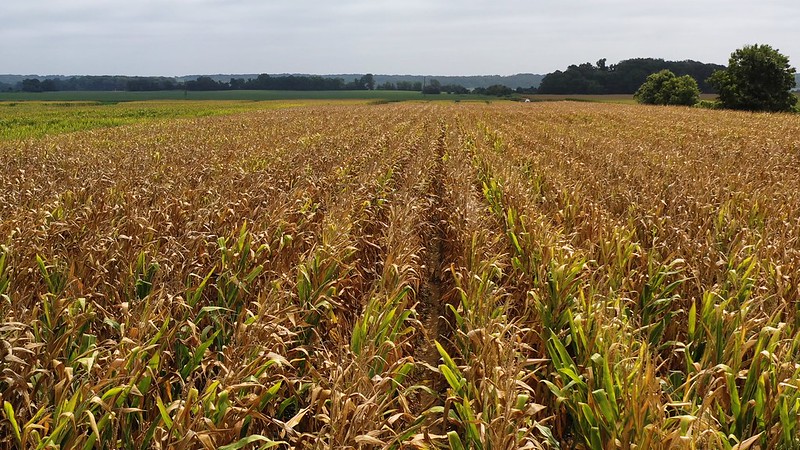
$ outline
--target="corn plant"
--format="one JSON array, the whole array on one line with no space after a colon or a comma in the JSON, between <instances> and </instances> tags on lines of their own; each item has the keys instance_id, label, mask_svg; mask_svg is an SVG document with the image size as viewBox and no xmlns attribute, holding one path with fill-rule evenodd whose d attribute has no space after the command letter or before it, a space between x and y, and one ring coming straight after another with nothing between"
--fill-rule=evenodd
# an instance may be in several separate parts
<instances>
[{"instance_id":1,"label":"corn plant","mask_svg":"<svg viewBox=\"0 0 800 450\"><path fill-rule=\"evenodd\" d=\"M0 105L0 119L9 125L0 137L0 401L0 448L582 448L800 448L800 336L800 203L796 137L800 129L796 117L582 102L540 102L534 108L507 102L446 104L441 102L369 104L295 101L279 102L105 106L85 104Z\"/></svg>"},{"instance_id":2,"label":"corn plant","mask_svg":"<svg viewBox=\"0 0 800 450\"><path fill-rule=\"evenodd\" d=\"M154 278L156 273L160 267L157 262L153 261L148 262L146 252L141 252L137 258L135 265L132 270L134 285L135 298L138 300L142 300L148 296L152 291Z\"/></svg>"},{"instance_id":3,"label":"corn plant","mask_svg":"<svg viewBox=\"0 0 800 450\"><path fill-rule=\"evenodd\" d=\"M682 274L684 261L677 259L667 264L660 264L655 258L649 257L648 262L648 276L636 305L636 312L640 326L640 331L646 336L650 346L657 347L662 343L665 330L672 320L681 313L680 309L673 307L673 303L681 297L676 292L687 279L683 278L674 279Z\"/></svg>"},{"instance_id":4,"label":"corn plant","mask_svg":"<svg viewBox=\"0 0 800 450\"><path fill-rule=\"evenodd\" d=\"M7 303L11 301L9 296L11 284L10 269L8 258L9 255L9 251L8 247L0 245L0 300Z\"/></svg>"}]
</instances>

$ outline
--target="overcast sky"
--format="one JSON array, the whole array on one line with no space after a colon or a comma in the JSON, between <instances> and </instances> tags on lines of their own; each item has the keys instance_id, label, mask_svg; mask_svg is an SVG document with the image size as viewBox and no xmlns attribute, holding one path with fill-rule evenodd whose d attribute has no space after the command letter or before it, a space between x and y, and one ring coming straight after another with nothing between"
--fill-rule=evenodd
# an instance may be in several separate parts
<instances>
[{"instance_id":1,"label":"overcast sky","mask_svg":"<svg viewBox=\"0 0 800 450\"><path fill-rule=\"evenodd\" d=\"M12 0L0 0L0 73L31 74L88 74L177 75L224 73L356 73L457 75L482 74L547 73L571 64L607 58L609 63L632 57L658 57L675 60L690 59L724 64L732 51L746 44L767 43L787 54L795 68L800 64L800 0L486 0Z\"/></svg>"}]
</instances>

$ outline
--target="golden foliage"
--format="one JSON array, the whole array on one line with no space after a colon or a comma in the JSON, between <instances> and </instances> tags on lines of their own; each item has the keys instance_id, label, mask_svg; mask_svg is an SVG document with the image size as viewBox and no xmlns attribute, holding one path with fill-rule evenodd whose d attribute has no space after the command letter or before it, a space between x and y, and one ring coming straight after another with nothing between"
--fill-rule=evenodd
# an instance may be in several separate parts
<instances>
[{"instance_id":1,"label":"golden foliage","mask_svg":"<svg viewBox=\"0 0 800 450\"><path fill-rule=\"evenodd\" d=\"M0 447L40 448L333 448L796 448L800 407L800 316L800 121L795 116L563 102L557 103L318 105L146 123L0 144L0 400L3 404Z\"/></svg>"}]
</instances>

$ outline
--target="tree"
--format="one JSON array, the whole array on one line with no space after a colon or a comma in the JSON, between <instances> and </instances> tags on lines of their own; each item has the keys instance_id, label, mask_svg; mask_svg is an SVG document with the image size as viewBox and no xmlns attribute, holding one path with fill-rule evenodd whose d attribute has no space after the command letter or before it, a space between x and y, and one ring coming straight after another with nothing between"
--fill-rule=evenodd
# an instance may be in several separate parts
<instances>
[{"instance_id":1,"label":"tree","mask_svg":"<svg viewBox=\"0 0 800 450\"><path fill-rule=\"evenodd\" d=\"M361 85L363 89L370 90L374 90L375 88L375 82L374 75L370 73L368 73L360 78L359 82Z\"/></svg>"},{"instance_id":2,"label":"tree","mask_svg":"<svg viewBox=\"0 0 800 450\"><path fill-rule=\"evenodd\" d=\"M662 105L684 105L689 106L693 105L699 101L699 89L696 80L688 75L678 77L672 72L666 69L649 75L646 80L634 94L634 98L640 103Z\"/></svg>"},{"instance_id":3,"label":"tree","mask_svg":"<svg viewBox=\"0 0 800 450\"><path fill-rule=\"evenodd\" d=\"M788 58L777 50L768 45L755 44L746 46L733 52L730 57L728 69L716 71L708 80L718 91L720 103L725 108L752 111L768 111L772 112L791 111L797 102L797 98L791 91L796 85L795 75L796 69L790 66Z\"/></svg>"},{"instance_id":4,"label":"tree","mask_svg":"<svg viewBox=\"0 0 800 450\"><path fill-rule=\"evenodd\" d=\"M54 79L46 79L41 82L41 90L44 92L49 92L58 91L57 87L56 82Z\"/></svg>"},{"instance_id":5,"label":"tree","mask_svg":"<svg viewBox=\"0 0 800 450\"><path fill-rule=\"evenodd\" d=\"M512 89L506 86L500 84L497 84L487 87L485 93L487 95L501 96L505 96L509 95L513 93Z\"/></svg>"},{"instance_id":6,"label":"tree","mask_svg":"<svg viewBox=\"0 0 800 450\"><path fill-rule=\"evenodd\" d=\"M450 84L441 86L441 91L450 94L468 94L469 90L465 87L461 85L457 84Z\"/></svg>"},{"instance_id":7,"label":"tree","mask_svg":"<svg viewBox=\"0 0 800 450\"><path fill-rule=\"evenodd\" d=\"M246 83L244 79L242 78L231 78L229 82L230 88L236 90L244 89L245 83Z\"/></svg>"},{"instance_id":8,"label":"tree","mask_svg":"<svg viewBox=\"0 0 800 450\"><path fill-rule=\"evenodd\" d=\"M679 105L690 106L694 105L700 101L698 84L695 79L688 75L685 75L680 77L676 77L666 83L664 87L665 91L662 95L669 96L666 100L666 104L671 105Z\"/></svg>"},{"instance_id":9,"label":"tree","mask_svg":"<svg viewBox=\"0 0 800 450\"><path fill-rule=\"evenodd\" d=\"M186 82L186 88L191 91L208 91L221 90L227 88L227 84L218 82L214 80L208 76L200 76L195 80L191 80Z\"/></svg>"},{"instance_id":10,"label":"tree","mask_svg":"<svg viewBox=\"0 0 800 450\"><path fill-rule=\"evenodd\" d=\"M403 91L421 91L423 87L422 82L402 81L398 81L396 84L396 89Z\"/></svg>"},{"instance_id":11,"label":"tree","mask_svg":"<svg viewBox=\"0 0 800 450\"><path fill-rule=\"evenodd\" d=\"M440 94L442 90L441 87L441 83L435 79L431 79L422 89L422 94Z\"/></svg>"},{"instance_id":12,"label":"tree","mask_svg":"<svg viewBox=\"0 0 800 450\"><path fill-rule=\"evenodd\" d=\"M21 90L25 92L42 92L41 81L37 79L23 79L21 86Z\"/></svg>"}]
</instances>

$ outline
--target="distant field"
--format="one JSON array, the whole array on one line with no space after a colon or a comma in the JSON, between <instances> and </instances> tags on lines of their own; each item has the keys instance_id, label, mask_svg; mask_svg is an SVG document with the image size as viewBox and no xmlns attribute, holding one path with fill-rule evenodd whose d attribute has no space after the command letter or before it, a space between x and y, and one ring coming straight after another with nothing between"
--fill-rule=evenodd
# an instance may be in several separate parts
<instances>
[{"instance_id":1,"label":"distant field","mask_svg":"<svg viewBox=\"0 0 800 450\"><path fill-rule=\"evenodd\" d=\"M19 139L86 130L168 119L222 115L257 109L278 109L319 102L303 101L288 102L284 101L257 102L231 101L158 101L111 103L104 103L88 101L78 102L0 102L0 140Z\"/></svg>"},{"instance_id":2,"label":"distant field","mask_svg":"<svg viewBox=\"0 0 800 450\"><path fill-rule=\"evenodd\" d=\"M134 92L121 91L117 92L99 91L72 91L37 93L16 92L10 93L0 93L0 101L78 101L121 102L155 100L225 100L249 101L314 99L363 99L396 101L419 100L451 100L487 99L487 96L471 95L424 95L419 92L409 91L388 91L382 90L366 91L264 91L243 90L239 91L168 91Z\"/></svg>"}]
</instances>

